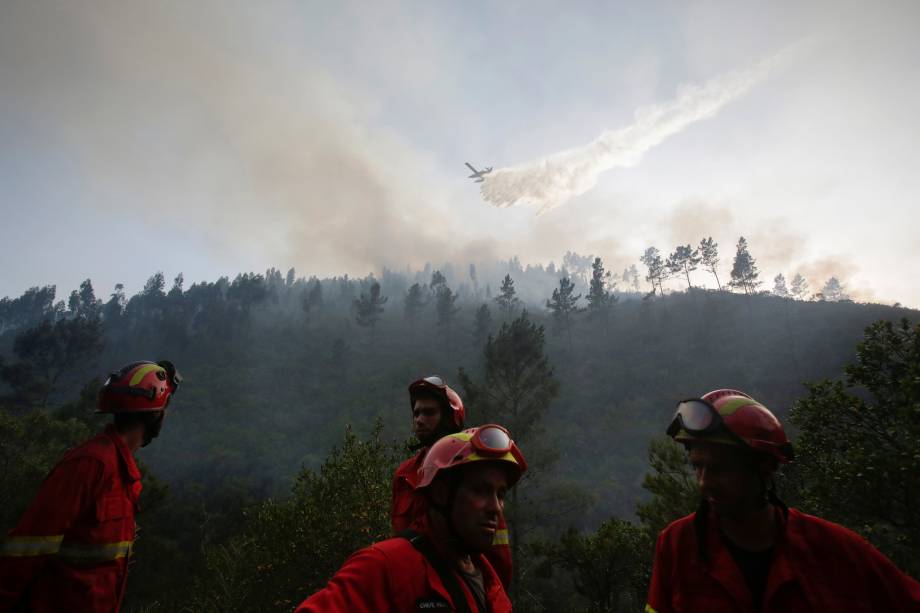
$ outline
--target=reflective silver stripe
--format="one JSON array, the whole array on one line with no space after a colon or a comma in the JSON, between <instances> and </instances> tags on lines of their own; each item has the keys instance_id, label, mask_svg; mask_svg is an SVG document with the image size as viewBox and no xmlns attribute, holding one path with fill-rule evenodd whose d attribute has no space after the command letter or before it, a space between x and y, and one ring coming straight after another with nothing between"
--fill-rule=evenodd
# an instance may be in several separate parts
<instances>
[{"instance_id":1,"label":"reflective silver stripe","mask_svg":"<svg viewBox=\"0 0 920 613\"><path fill-rule=\"evenodd\" d=\"M57 553L61 545L63 539L63 535L56 535L52 536L20 536L8 537L0 546L0 555L5 556L17 557L47 555Z\"/></svg>"},{"instance_id":2,"label":"reflective silver stripe","mask_svg":"<svg viewBox=\"0 0 920 613\"><path fill-rule=\"evenodd\" d=\"M62 544L58 552L58 556L72 561L87 562L100 562L116 560L123 557L129 557L132 551L133 541L124 541L122 542L103 544L88 544L66 543Z\"/></svg>"},{"instance_id":3,"label":"reflective silver stripe","mask_svg":"<svg viewBox=\"0 0 920 613\"><path fill-rule=\"evenodd\" d=\"M508 529L497 529L493 537L492 545L509 545L510 541Z\"/></svg>"}]
</instances>

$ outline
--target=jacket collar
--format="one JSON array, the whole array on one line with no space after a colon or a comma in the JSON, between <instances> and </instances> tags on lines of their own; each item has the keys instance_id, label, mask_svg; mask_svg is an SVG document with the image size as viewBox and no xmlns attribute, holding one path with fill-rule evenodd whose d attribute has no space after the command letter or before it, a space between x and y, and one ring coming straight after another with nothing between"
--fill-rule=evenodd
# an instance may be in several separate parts
<instances>
[{"instance_id":1,"label":"jacket collar","mask_svg":"<svg viewBox=\"0 0 920 613\"><path fill-rule=\"evenodd\" d=\"M707 534L707 545L711 559L704 571L712 577L729 593L738 607L743 610L753 610L752 598L745 579L729 551L723 542L720 532L718 517L711 512L709 518ZM776 522L776 538L773 557L768 575L763 604L766 605L780 586L795 579L795 576L785 546L787 539L788 518L779 507L774 507Z\"/></svg>"},{"instance_id":2,"label":"jacket collar","mask_svg":"<svg viewBox=\"0 0 920 613\"><path fill-rule=\"evenodd\" d=\"M401 478L408 482L413 489L418 481L418 471L421 466L429 447L424 447L413 456L403 463L398 467L395 475L397 479Z\"/></svg>"},{"instance_id":3,"label":"jacket collar","mask_svg":"<svg viewBox=\"0 0 920 613\"><path fill-rule=\"evenodd\" d=\"M474 564L481 570L483 577L483 584L487 602L492 603L502 599L498 594L504 590L496 572L484 555L480 554L471 555ZM437 572L430 564L426 564L427 581L432 590L448 602L452 602L452 598ZM459 570L450 565L464 595L470 590L461 576ZM458 603L454 603L455 609Z\"/></svg>"},{"instance_id":4,"label":"jacket collar","mask_svg":"<svg viewBox=\"0 0 920 613\"><path fill-rule=\"evenodd\" d=\"M105 429L102 435L106 437L112 442L116 449L121 460L126 473L130 481L139 481L141 478L141 474L138 468L132 452L112 424L109 424Z\"/></svg>"}]
</instances>

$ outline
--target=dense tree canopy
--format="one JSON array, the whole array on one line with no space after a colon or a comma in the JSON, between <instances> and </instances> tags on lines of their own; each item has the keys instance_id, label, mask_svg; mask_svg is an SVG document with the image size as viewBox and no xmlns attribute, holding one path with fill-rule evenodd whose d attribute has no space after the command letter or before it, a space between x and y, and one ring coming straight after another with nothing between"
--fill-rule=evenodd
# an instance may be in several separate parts
<instances>
[{"instance_id":1,"label":"dense tree canopy","mask_svg":"<svg viewBox=\"0 0 920 613\"><path fill-rule=\"evenodd\" d=\"M858 345L856 362L847 366L845 381L823 381L809 385L808 395L795 404L791 416L801 432L797 440L799 493L802 505L861 532L916 576L920 576L920 502L917 486L920 466L920 327L903 320L899 323L879 322L867 328L865 340Z\"/></svg>"},{"instance_id":2,"label":"dense tree canopy","mask_svg":"<svg viewBox=\"0 0 920 613\"><path fill-rule=\"evenodd\" d=\"M546 303L559 288L560 270L506 262L499 266L477 265L475 277L446 266L409 273L386 271L378 277L303 278L274 269L192 284L155 274L140 293L129 297L117 286L102 306L82 284L72 309L55 300L54 288L29 290L20 298L0 300L0 348L5 376L0 393L0 446L8 470L0 480L9 525L60 453L102 425L92 414L95 387L108 371L130 360L171 358L186 375L161 438L141 452L151 500L138 520L143 529L129 591L129 611L177 610L176 601L203 598L196 606L220 608L237 597L243 610L283 610L322 581L348 551L383 533L391 465L409 452L396 445L410 432L405 385L416 377L441 372L464 397L471 426L494 420L509 426L535 468L521 490L520 583L515 610L612 610L631 607L647 570L653 533L695 505L695 491L681 447L660 438L677 400L724 386L744 389L785 419L794 400L800 456L815 461L792 466L780 483L796 505L840 521L868 536L905 568L916 569L915 515L908 478L918 467L898 450L917 448L911 383L916 377L916 325L871 328L857 354L863 328L878 319L918 318L914 310L845 301L809 301L699 289L702 273L691 276L693 289L676 293L656 282L656 299L642 301L635 267L628 267L621 289L608 282L599 257L581 273L568 275L572 295L588 295L589 310L569 312L571 325L564 336L543 333L555 320ZM355 302L374 297L394 297L399 306L378 311L373 335L356 319ZM308 518L323 502L330 535L317 535ZM451 320L446 322L438 308L437 291L450 290ZM832 416L850 428L840 441L822 424ZM606 301L612 315L601 333L594 305ZM848 383L819 383L809 390L801 382L838 379L849 361ZM599 568L600 552L609 552L623 564ZM365 489L348 489L351 476L365 480ZM30 388L35 382L53 382L51 392ZM490 288L504 287L499 302L490 298ZM357 540L349 540L356 526L368 527ZM322 551L313 559L311 541ZM341 435L350 424L353 440Z\"/></svg>"}]
</instances>

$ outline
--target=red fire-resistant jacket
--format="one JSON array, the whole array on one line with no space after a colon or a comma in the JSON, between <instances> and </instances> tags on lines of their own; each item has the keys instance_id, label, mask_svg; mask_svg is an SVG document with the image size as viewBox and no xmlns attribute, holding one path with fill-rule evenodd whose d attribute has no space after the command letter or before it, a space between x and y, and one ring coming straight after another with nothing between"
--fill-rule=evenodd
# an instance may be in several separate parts
<instances>
[{"instance_id":1,"label":"red fire-resistant jacket","mask_svg":"<svg viewBox=\"0 0 920 613\"><path fill-rule=\"evenodd\" d=\"M411 527L416 518L424 516L427 512L424 496L415 496L414 490L418 480L418 473L428 448L424 448L415 455L401 463L394 474L392 488L391 525L394 534L398 534Z\"/></svg>"},{"instance_id":2,"label":"red fire-resistant jacket","mask_svg":"<svg viewBox=\"0 0 920 613\"><path fill-rule=\"evenodd\" d=\"M394 534L398 534L411 527L419 531L423 531L425 517L427 513L427 506L424 496L416 495L414 489L418 481L418 473L428 448L424 448L414 456L404 461L393 474L391 523ZM508 527L502 514L494 537L492 547L484 553L498 575L506 589L511 585L513 568Z\"/></svg>"},{"instance_id":3,"label":"red fire-resistant jacket","mask_svg":"<svg viewBox=\"0 0 920 613\"><path fill-rule=\"evenodd\" d=\"M118 611L126 586L127 565L134 539L137 502L141 489L140 474L130 450L110 425L104 432L67 453L46 479L20 521L0 547L0 611L7 611L18 603L26 603L28 610L38 613L70 611L108 613Z\"/></svg>"},{"instance_id":4,"label":"red fire-resistant jacket","mask_svg":"<svg viewBox=\"0 0 920 613\"><path fill-rule=\"evenodd\" d=\"M295 613L414 613L418 611L456 611L453 601L438 574L425 557L406 539L399 537L377 543L352 555L332 578L325 588L312 595L297 608ZM493 568L483 556L477 556L473 562L482 570L487 603L492 613L511 613L511 604ZM463 591L470 611L476 611L475 599L458 573L457 581Z\"/></svg>"},{"instance_id":5,"label":"red fire-resistant jacket","mask_svg":"<svg viewBox=\"0 0 920 613\"><path fill-rule=\"evenodd\" d=\"M768 578L761 612L766 613L786 613L827 611L868 612L920 612L920 584L903 573L889 560L857 534L839 525L790 509L788 518L781 523ZM722 541L715 515L710 518L707 539L710 562L705 565L699 558L692 514L671 524L659 535L646 612L657 613L693 611L720 612L755 612L752 598L742 573Z\"/></svg>"}]
</instances>

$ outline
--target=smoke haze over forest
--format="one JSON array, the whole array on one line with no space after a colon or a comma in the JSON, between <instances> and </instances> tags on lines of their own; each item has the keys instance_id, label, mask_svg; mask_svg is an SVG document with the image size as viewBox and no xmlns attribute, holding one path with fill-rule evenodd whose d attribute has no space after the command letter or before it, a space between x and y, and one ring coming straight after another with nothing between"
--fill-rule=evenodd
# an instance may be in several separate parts
<instances>
[{"instance_id":1,"label":"smoke haze over forest","mask_svg":"<svg viewBox=\"0 0 920 613\"><path fill-rule=\"evenodd\" d=\"M0 530L12 527L60 456L111 419L95 410L108 372L133 361L169 359L184 375L161 436L143 451L142 527L123 611L285 611L323 585L352 551L390 535L391 475L411 449L408 382L435 373L463 397L467 425L505 424L527 457L528 471L506 505L517 572L511 597L517 612L639 610L645 601L654 544L660 529L697 507L701 495L683 449L664 435L679 400L723 388L742 390L777 414L796 449L796 461L778 474L777 489L789 506L840 523L866 538L913 576L920 577L920 514L912 478L919 472L916 373L920 367L920 283L912 265L920 260L920 38L917 0L552 2L332 2L217 0L3 0L0 5L0 469ZM465 163L495 170L480 184L471 181Z\"/></svg>"},{"instance_id":2,"label":"smoke haze over forest","mask_svg":"<svg viewBox=\"0 0 920 613\"><path fill-rule=\"evenodd\" d=\"M525 263L559 264L566 250L602 256L610 270L620 271L653 245L666 254L677 245L713 235L727 255L740 235L746 237L766 279L801 272L815 286L837 275L855 299L920 305L920 287L901 271L919 256L917 142L920 124L912 110L920 105L916 3L701 3L559 11L547 6L421 6L404 3L310 7L300 4L98 2L88 5L14 1L0 7L0 134L7 145L0 154L0 258L5 263L0 295L16 296L34 284L57 284L62 294L90 276L101 296L120 281L134 294L138 281L158 270L196 282L243 270L295 267L301 275L359 275L452 262L456 268L519 257ZM603 173L595 187L537 218L531 208L497 209L483 202L461 163L506 167L591 141L606 129L630 125L637 110L672 101L685 84L703 83L748 67L805 38L816 41L707 120L694 123L647 152L638 165Z\"/></svg>"}]
</instances>

